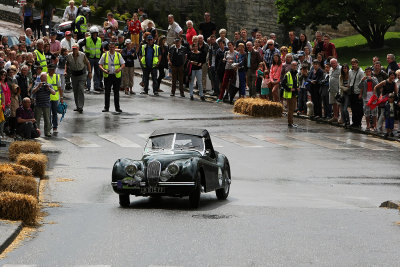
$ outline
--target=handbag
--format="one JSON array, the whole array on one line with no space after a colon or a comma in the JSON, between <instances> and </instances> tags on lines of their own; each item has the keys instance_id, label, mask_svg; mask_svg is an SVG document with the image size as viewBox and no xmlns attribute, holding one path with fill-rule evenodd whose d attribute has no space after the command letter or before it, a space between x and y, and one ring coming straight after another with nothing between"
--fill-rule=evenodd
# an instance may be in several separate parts
<instances>
[{"instance_id":1,"label":"handbag","mask_svg":"<svg viewBox=\"0 0 400 267\"><path fill-rule=\"evenodd\" d=\"M344 102L344 98L341 94L340 96L340 93L336 93L335 98L335 99L337 102L342 104Z\"/></svg>"}]
</instances>

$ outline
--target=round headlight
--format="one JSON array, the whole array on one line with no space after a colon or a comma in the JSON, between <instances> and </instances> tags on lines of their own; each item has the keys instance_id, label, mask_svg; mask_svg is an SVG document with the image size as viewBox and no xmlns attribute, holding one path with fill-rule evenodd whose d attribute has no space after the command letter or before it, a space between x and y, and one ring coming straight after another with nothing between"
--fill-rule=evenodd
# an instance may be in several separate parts
<instances>
[{"instance_id":1,"label":"round headlight","mask_svg":"<svg viewBox=\"0 0 400 267\"><path fill-rule=\"evenodd\" d=\"M127 175L133 177L137 171L137 167L134 165L128 165L125 169Z\"/></svg>"},{"instance_id":2,"label":"round headlight","mask_svg":"<svg viewBox=\"0 0 400 267\"><path fill-rule=\"evenodd\" d=\"M178 174L179 170L179 166L177 164L173 163L171 164L167 167L167 171L170 175L174 176Z\"/></svg>"}]
</instances>

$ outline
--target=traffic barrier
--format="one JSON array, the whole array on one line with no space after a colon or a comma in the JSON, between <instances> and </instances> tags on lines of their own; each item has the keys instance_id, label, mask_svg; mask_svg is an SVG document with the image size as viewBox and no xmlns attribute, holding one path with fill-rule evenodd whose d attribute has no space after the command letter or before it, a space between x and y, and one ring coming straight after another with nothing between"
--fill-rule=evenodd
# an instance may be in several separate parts
<instances>
[{"instance_id":1,"label":"traffic barrier","mask_svg":"<svg viewBox=\"0 0 400 267\"><path fill-rule=\"evenodd\" d=\"M0 180L0 192L10 192L30 195L37 198L38 194L38 184L35 178L29 176L17 175L6 175L1 179Z\"/></svg>"},{"instance_id":2,"label":"traffic barrier","mask_svg":"<svg viewBox=\"0 0 400 267\"><path fill-rule=\"evenodd\" d=\"M42 154L19 154L17 158L17 164L19 164L27 167L31 169L33 175L42 178L44 178L46 169L46 165L48 160L46 155Z\"/></svg>"},{"instance_id":3,"label":"traffic barrier","mask_svg":"<svg viewBox=\"0 0 400 267\"><path fill-rule=\"evenodd\" d=\"M0 218L4 219L13 220L21 220L27 224L33 224L36 222L36 218L39 210L38 200L34 197L29 195L9 192L0 192Z\"/></svg>"},{"instance_id":4,"label":"traffic barrier","mask_svg":"<svg viewBox=\"0 0 400 267\"><path fill-rule=\"evenodd\" d=\"M234 112L247 115L258 117L281 117L283 112L283 105L278 102L274 102L267 100L259 98L241 98L236 100L234 106Z\"/></svg>"},{"instance_id":5,"label":"traffic barrier","mask_svg":"<svg viewBox=\"0 0 400 267\"><path fill-rule=\"evenodd\" d=\"M31 153L36 154L40 154L41 152L41 145L39 142L31 141L16 141L12 143L11 142L9 149L9 156L10 160L14 161L17 159L18 155L22 153L27 154Z\"/></svg>"},{"instance_id":6,"label":"traffic barrier","mask_svg":"<svg viewBox=\"0 0 400 267\"><path fill-rule=\"evenodd\" d=\"M1 164L0 167L0 180L6 175L15 175L16 173L15 171L10 164Z\"/></svg>"}]
</instances>

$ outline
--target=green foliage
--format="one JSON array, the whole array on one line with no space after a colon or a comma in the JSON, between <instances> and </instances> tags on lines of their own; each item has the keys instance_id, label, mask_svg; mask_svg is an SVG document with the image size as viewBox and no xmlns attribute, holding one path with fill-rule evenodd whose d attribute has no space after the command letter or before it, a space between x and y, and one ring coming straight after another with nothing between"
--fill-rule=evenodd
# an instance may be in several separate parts
<instances>
[{"instance_id":1,"label":"green foliage","mask_svg":"<svg viewBox=\"0 0 400 267\"><path fill-rule=\"evenodd\" d=\"M366 38L368 45L372 48L378 48L383 46L384 42L384 35L390 26L394 25L396 21L400 16L400 6L398 0L382 0L378 1L374 0L310 0L306 1L302 0L276 0L276 4L278 11L278 22L283 24L288 27L299 27L304 29L309 25L314 31L319 24L329 25L335 29L342 22L347 21L352 25L354 29Z\"/></svg>"},{"instance_id":2,"label":"green foliage","mask_svg":"<svg viewBox=\"0 0 400 267\"><path fill-rule=\"evenodd\" d=\"M377 49L372 50L368 48L367 42L365 38L360 35L355 35L341 38L333 39L332 41L336 46L340 64L341 63L350 63L351 58L356 57L359 61L359 65L364 69L372 64L372 57L377 56L381 59L382 65L387 66L386 57L387 53L392 53L396 55L400 55L400 33L396 32L387 32L385 36L385 48L376 50Z\"/></svg>"}]
</instances>

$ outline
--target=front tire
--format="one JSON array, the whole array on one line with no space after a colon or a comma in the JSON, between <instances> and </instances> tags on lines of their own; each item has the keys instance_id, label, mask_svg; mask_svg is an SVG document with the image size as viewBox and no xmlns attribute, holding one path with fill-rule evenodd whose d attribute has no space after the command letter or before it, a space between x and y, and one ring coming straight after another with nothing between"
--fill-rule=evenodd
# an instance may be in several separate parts
<instances>
[{"instance_id":1,"label":"front tire","mask_svg":"<svg viewBox=\"0 0 400 267\"><path fill-rule=\"evenodd\" d=\"M119 203L121 207L129 207L130 205L130 195L128 194L120 194L119 197Z\"/></svg>"},{"instance_id":2,"label":"front tire","mask_svg":"<svg viewBox=\"0 0 400 267\"><path fill-rule=\"evenodd\" d=\"M196 187L189 195L189 200L191 209L192 208L198 208L200 203L201 187L201 183L200 174L198 171L196 174Z\"/></svg>"},{"instance_id":3,"label":"front tire","mask_svg":"<svg viewBox=\"0 0 400 267\"><path fill-rule=\"evenodd\" d=\"M229 195L231 179L229 166L226 166L224 169L224 174L223 172L224 178L224 182L223 180L224 186L225 187L216 190L216 195L219 200L223 200L227 199L228 195Z\"/></svg>"}]
</instances>

